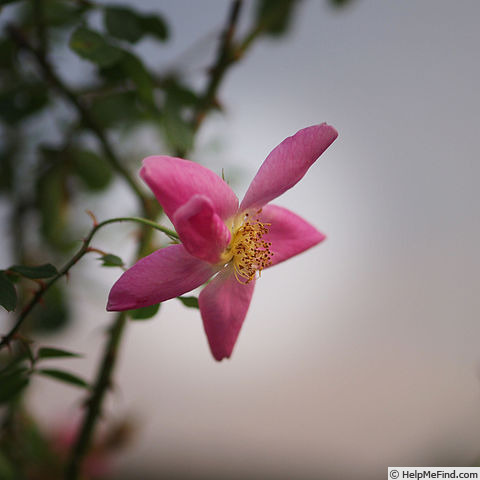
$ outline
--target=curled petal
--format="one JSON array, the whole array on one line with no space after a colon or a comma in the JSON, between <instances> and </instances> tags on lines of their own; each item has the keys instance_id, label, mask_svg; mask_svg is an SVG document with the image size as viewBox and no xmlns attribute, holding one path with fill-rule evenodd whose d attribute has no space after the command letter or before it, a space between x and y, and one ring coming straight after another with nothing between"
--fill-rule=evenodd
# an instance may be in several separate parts
<instances>
[{"instance_id":1,"label":"curled petal","mask_svg":"<svg viewBox=\"0 0 480 480\"><path fill-rule=\"evenodd\" d=\"M334 128L324 123L324 124L308 127L299 131L294 135L287 138L270 153L260 168L249 187L239 209L243 211L255 208L260 208L292 187L302 178L310 167L334 140L338 134Z\"/></svg>"},{"instance_id":2,"label":"curled petal","mask_svg":"<svg viewBox=\"0 0 480 480\"><path fill-rule=\"evenodd\" d=\"M212 354L216 360L220 361L224 358L230 357L249 307L254 288L254 281L247 283L240 283L235 277L232 266L227 266L201 291L199 298L199 305L204 326Z\"/></svg>"},{"instance_id":3,"label":"curled petal","mask_svg":"<svg viewBox=\"0 0 480 480\"><path fill-rule=\"evenodd\" d=\"M202 194L209 197L219 217L224 220L234 215L238 206L238 199L226 182L213 172L207 168L188 160L166 156L152 156L143 160L143 166L139 174L150 188L169 217L173 222L173 216L176 210L190 199L193 195Z\"/></svg>"},{"instance_id":4,"label":"curled petal","mask_svg":"<svg viewBox=\"0 0 480 480\"><path fill-rule=\"evenodd\" d=\"M221 219L215 212L212 202L206 195L194 195L190 200L176 211L173 217L173 223L175 224L177 232L185 248L191 255L211 263L216 263L220 260L220 255L229 244L231 236L230 232Z\"/></svg>"},{"instance_id":5,"label":"curled petal","mask_svg":"<svg viewBox=\"0 0 480 480\"><path fill-rule=\"evenodd\" d=\"M121 311L149 306L181 295L203 284L216 271L211 265L190 255L182 245L173 245L156 251L140 260L124 273L113 286L110 292L107 307L108 311Z\"/></svg>"},{"instance_id":6,"label":"curled petal","mask_svg":"<svg viewBox=\"0 0 480 480\"><path fill-rule=\"evenodd\" d=\"M320 232L310 224L294 213L284 208L270 204L263 207L258 217L262 223L267 223L268 233L263 236L262 240L273 243L269 248L273 253L271 266L275 265L314 246L322 241L326 238L324 234Z\"/></svg>"}]
</instances>

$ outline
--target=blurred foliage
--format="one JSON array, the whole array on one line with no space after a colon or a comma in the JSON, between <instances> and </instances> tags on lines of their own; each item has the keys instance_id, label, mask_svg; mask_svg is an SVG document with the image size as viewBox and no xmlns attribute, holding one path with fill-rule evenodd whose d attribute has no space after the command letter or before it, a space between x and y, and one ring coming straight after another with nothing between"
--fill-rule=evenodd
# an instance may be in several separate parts
<instances>
[{"instance_id":1,"label":"blurred foliage","mask_svg":"<svg viewBox=\"0 0 480 480\"><path fill-rule=\"evenodd\" d=\"M67 28L79 23L83 20L86 13L93 10L95 4L87 1L55 0L46 0L40 1L35 0L31 1L25 1L21 2L21 6L20 17L23 25L29 29L37 25L40 21L50 29Z\"/></svg>"},{"instance_id":2,"label":"blurred foliage","mask_svg":"<svg viewBox=\"0 0 480 480\"><path fill-rule=\"evenodd\" d=\"M23 81L19 79L19 81L4 89L0 94L0 114L1 120L10 125L14 125L23 120L27 117L34 114L45 107L48 102L48 95L43 82L33 82L29 80Z\"/></svg>"},{"instance_id":3,"label":"blurred foliage","mask_svg":"<svg viewBox=\"0 0 480 480\"><path fill-rule=\"evenodd\" d=\"M123 55L123 51L114 45L106 38L100 34L92 30L85 27L79 27L72 34L69 45L71 49L81 57L94 63L101 67L107 67L119 62Z\"/></svg>"},{"instance_id":4,"label":"blurred foliage","mask_svg":"<svg viewBox=\"0 0 480 480\"><path fill-rule=\"evenodd\" d=\"M328 0L329 4L335 8L341 8L346 7L354 3L354 0Z\"/></svg>"},{"instance_id":5,"label":"blurred foliage","mask_svg":"<svg viewBox=\"0 0 480 480\"><path fill-rule=\"evenodd\" d=\"M259 0L257 7L257 21L259 25L263 25L263 33L272 36L277 37L286 34L291 24L294 9L300 2L300 0Z\"/></svg>"},{"instance_id":6,"label":"blurred foliage","mask_svg":"<svg viewBox=\"0 0 480 480\"><path fill-rule=\"evenodd\" d=\"M34 333L40 333L44 334L58 332L66 327L71 320L69 303L66 295L65 288L58 282L48 289L43 298L43 302L38 306L34 310L27 321L28 328Z\"/></svg>"},{"instance_id":7,"label":"blurred foliage","mask_svg":"<svg viewBox=\"0 0 480 480\"><path fill-rule=\"evenodd\" d=\"M18 395L29 383L28 369L24 367L20 367L12 369L13 368L1 373L0 377L2 388L0 392L0 404L15 401Z\"/></svg>"},{"instance_id":8,"label":"blurred foliage","mask_svg":"<svg viewBox=\"0 0 480 480\"><path fill-rule=\"evenodd\" d=\"M171 37L171 26L160 11L140 12L135 2L125 5L84 0L0 0L0 14L8 10L0 35L0 198L10 209L5 230L11 232L11 267L0 266L0 304L4 310L20 312L38 289L58 274L54 265L63 265L79 239L71 234L79 199L92 194L99 202L117 178L121 178L138 198L153 220L160 208L135 187L129 158L124 158L123 143L145 125L157 132L163 143L165 154L185 154L193 149L197 131L204 118L222 105L217 97L219 87L228 68L241 59L253 41L266 36L277 39L288 33L300 0L258 0L247 32L243 38L236 31L232 38L220 26L217 33L220 42L229 41L212 67L205 58L205 69L200 70L205 88L199 88L197 79L180 73L184 69L155 70ZM25 410L24 394L34 374L82 388L89 388L87 381L66 369L43 367L43 361L65 361L78 355L63 349L39 346L32 341L37 335L58 333L72 322L70 300L64 279L58 279L45 293L6 349L0 350L0 422L0 479L60 479L66 452L59 454L49 436L39 428ZM160 308L159 304L127 312L132 321L153 318ZM142 57L140 43L147 38L156 43L159 61ZM124 268L124 260L110 253L100 253L101 266ZM198 298L189 296L178 298L185 307L198 309ZM346 0L328 0L331 5L339 7L351 3ZM115 444L112 438L101 447L106 450ZM153 244L143 248L144 253L154 248Z\"/></svg>"},{"instance_id":9,"label":"blurred foliage","mask_svg":"<svg viewBox=\"0 0 480 480\"><path fill-rule=\"evenodd\" d=\"M163 122L165 131L166 139L173 151L188 151L193 147L194 133L193 125L188 120L187 114L189 108L197 105L198 98L193 91L180 84L176 79L171 78L166 82L165 89L165 98Z\"/></svg>"},{"instance_id":10,"label":"blurred foliage","mask_svg":"<svg viewBox=\"0 0 480 480\"><path fill-rule=\"evenodd\" d=\"M108 187L113 178L113 173L108 163L103 157L92 151L85 149L73 148L68 152L71 156L73 171L78 177L86 188L91 191L102 191Z\"/></svg>"},{"instance_id":11,"label":"blurred foliage","mask_svg":"<svg viewBox=\"0 0 480 480\"><path fill-rule=\"evenodd\" d=\"M146 35L150 35L161 41L167 41L169 34L168 25L162 16L158 15L144 15L123 6L114 6L112 5L105 8L104 22L106 29L111 36L133 43L137 42Z\"/></svg>"},{"instance_id":12,"label":"blurred foliage","mask_svg":"<svg viewBox=\"0 0 480 480\"><path fill-rule=\"evenodd\" d=\"M17 296L15 288L11 281L3 271L0 271L0 303L7 311L11 311L15 309L17 301Z\"/></svg>"},{"instance_id":13,"label":"blurred foliage","mask_svg":"<svg viewBox=\"0 0 480 480\"><path fill-rule=\"evenodd\" d=\"M40 425L21 407L15 410L9 407L6 414L3 428L0 432L0 480L60 480L64 478L65 462L78 426L75 419L66 419L53 425ZM82 471L81 479L104 479L110 468L110 458L113 453L125 447L131 439L134 427L128 418L118 423L107 424L103 432L95 437Z\"/></svg>"}]
</instances>

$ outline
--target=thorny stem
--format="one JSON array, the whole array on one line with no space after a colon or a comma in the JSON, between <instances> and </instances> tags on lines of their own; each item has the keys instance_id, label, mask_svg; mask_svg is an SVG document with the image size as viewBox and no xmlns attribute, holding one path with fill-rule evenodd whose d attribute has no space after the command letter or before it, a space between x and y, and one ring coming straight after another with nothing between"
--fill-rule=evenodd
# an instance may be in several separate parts
<instances>
[{"instance_id":1,"label":"thorny stem","mask_svg":"<svg viewBox=\"0 0 480 480\"><path fill-rule=\"evenodd\" d=\"M69 271L85 254L90 252L89 246L92 239L96 232L101 228L106 225L119 222L131 221L151 227L164 233L172 239L178 239L178 235L173 231L156 223L146 219L137 217L116 217L101 222L95 225L90 231L86 238L83 240L82 245L75 255L61 268L55 276L38 289L28 304L24 308L18 317L14 325L8 333L1 338L0 345L0 349L8 345L15 336L27 316L44 295L49 288L59 279L68 273Z\"/></svg>"},{"instance_id":2,"label":"thorny stem","mask_svg":"<svg viewBox=\"0 0 480 480\"><path fill-rule=\"evenodd\" d=\"M86 403L86 409L81 429L72 450L71 456L65 471L65 480L77 480L80 476L80 472L83 459L88 451L96 422L101 413L101 408L104 396L111 384L112 373L116 362L117 354L122 336L126 323L127 317L125 312L121 312L116 316L112 326L109 330L108 334L108 338L92 392Z\"/></svg>"}]
</instances>

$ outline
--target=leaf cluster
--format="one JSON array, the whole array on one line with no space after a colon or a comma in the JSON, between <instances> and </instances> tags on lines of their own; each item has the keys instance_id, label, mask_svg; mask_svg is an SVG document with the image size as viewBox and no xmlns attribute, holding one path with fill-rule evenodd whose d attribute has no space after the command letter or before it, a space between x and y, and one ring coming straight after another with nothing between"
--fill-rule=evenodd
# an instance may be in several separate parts
<instances>
[{"instance_id":1,"label":"leaf cluster","mask_svg":"<svg viewBox=\"0 0 480 480\"><path fill-rule=\"evenodd\" d=\"M63 349L51 347L41 347L34 353L31 346L28 341L22 341L19 348L15 349L12 353L3 353L0 357L0 384L2 387L0 390L0 404L6 404L17 401L19 395L22 391L29 383L32 375L37 374L48 377L64 383L84 388L89 388L89 384L79 376L63 369L53 368L39 368L38 365L50 360L80 357L80 354Z\"/></svg>"}]
</instances>

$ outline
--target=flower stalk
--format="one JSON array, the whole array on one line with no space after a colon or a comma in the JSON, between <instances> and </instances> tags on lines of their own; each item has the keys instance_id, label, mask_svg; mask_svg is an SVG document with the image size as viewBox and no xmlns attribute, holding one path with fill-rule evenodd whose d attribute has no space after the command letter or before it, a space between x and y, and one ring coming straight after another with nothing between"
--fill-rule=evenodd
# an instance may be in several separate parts
<instances>
[{"instance_id":1,"label":"flower stalk","mask_svg":"<svg viewBox=\"0 0 480 480\"><path fill-rule=\"evenodd\" d=\"M92 239L98 230L107 225L115 223L128 221L135 222L162 232L167 235L170 239L178 240L178 235L172 230L147 219L136 217L117 217L108 219L94 225L85 239L84 239L80 248L76 253L58 272L58 273L49 280L41 285L32 298L22 310L13 326L8 333L3 336L0 342L0 349L9 345L22 325L28 315L38 303L40 303L44 295L52 285L58 281L62 277L68 274L71 268L86 254L93 251L90 247Z\"/></svg>"}]
</instances>

